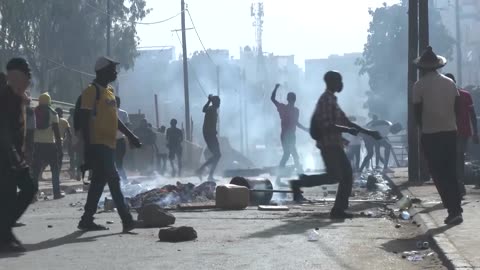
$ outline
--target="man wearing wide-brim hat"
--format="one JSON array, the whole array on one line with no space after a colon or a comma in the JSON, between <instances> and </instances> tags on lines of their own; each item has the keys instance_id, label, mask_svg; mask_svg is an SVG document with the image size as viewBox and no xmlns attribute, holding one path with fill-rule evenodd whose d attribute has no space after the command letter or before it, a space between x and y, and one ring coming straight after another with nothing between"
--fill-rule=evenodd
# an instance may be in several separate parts
<instances>
[{"instance_id":1,"label":"man wearing wide-brim hat","mask_svg":"<svg viewBox=\"0 0 480 270\"><path fill-rule=\"evenodd\" d=\"M446 65L447 61L445 58L434 53L432 47L429 46L421 56L414 61L418 68L424 72L423 76L416 82L413 88L413 100L416 119L421 129L421 142L431 175L442 200L444 206L448 211L448 216L445 220L445 224L456 225L463 222L460 191L456 179L456 138L457 134L456 117L458 109L458 102L459 94L456 86L454 82L437 71L439 69Z\"/></svg>"}]
</instances>

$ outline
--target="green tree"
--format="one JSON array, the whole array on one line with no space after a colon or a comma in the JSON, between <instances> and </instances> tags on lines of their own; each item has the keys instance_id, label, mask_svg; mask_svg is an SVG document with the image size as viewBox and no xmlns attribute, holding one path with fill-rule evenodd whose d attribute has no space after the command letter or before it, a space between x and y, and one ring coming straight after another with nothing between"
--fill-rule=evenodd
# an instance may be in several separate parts
<instances>
[{"instance_id":1,"label":"green tree","mask_svg":"<svg viewBox=\"0 0 480 270\"><path fill-rule=\"evenodd\" d=\"M74 1L54 0L1 0L0 5L0 65L3 67L9 58L16 55L23 55L29 60L36 82L35 88L41 91L49 90L55 99L73 102L88 81L92 80L93 66L97 57L106 53L106 28L108 17L106 13L106 0L78 0ZM136 22L145 17L148 13L145 0L111 0L111 56L121 62L121 68L126 69L133 67L134 60L137 54L138 37L136 33Z\"/></svg>"},{"instance_id":2,"label":"green tree","mask_svg":"<svg viewBox=\"0 0 480 270\"><path fill-rule=\"evenodd\" d=\"M403 3L390 6L385 4L381 7L374 10L369 10L372 20L368 32L367 44L365 44L362 58L358 59L357 64L361 66L360 74L367 74L369 78L370 91L367 92L368 98L365 105L371 113L379 114L380 117L394 121L406 121L407 115L407 82L408 60L408 8L407 1L403 1ZM430 45L433 47L435 52L451 59L454 45L454 40L449 34L442 22L440 14L437 10L433 8L429 10Z\"/></svg>"}]
</instances>

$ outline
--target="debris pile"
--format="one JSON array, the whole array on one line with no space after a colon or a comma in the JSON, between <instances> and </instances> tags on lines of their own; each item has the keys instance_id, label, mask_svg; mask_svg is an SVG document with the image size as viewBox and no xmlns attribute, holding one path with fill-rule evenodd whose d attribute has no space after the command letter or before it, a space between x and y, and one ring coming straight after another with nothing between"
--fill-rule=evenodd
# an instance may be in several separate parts
<instances>
[{"instance_id":1,"label":"debris pile","mask_svg":"<svg viewBox=\"0 0 480 270\"><path fill-rule=\"evenodd\" d=\"M135 209L139 209L146 205L155 204L163 208L165 208L182 203L203 202L215 199L215 194L216 182L205 182L197 186L191 183L183 184L178 181L176 185L167 185L161 188L157 188L144 192L140 193L129 199L130 206Z\"/></svg>"}]
</instances>

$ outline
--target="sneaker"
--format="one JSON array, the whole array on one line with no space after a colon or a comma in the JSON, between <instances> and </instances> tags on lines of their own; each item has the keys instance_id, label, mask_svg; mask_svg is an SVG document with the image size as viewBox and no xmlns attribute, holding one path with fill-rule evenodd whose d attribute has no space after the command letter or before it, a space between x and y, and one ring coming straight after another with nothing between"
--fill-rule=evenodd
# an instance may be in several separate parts
<instances>
[{"instance_id":1,"label":"sneaker","mask_svg":"<svg viewBox=\"0 0 480 270\"><path fill-rule=\"evenodd\" d=\"M307 200L303 197L302 192L298 184L298 180L293 180L288 183L290 183L290 187L293 193L293 201L294 201L298 203Z\"/></svg>"},{"instance_id":2,"label":"sneaker","mask_svg":"<svg viewBox=\"0 0 480 270\"><path fill-rule=\"evenodd\" d=\"M106 227L95 223L93 221L89 222L86 222L82 220L83 221L80 221L77 228L80 230L85 231L103 231L108 230L110 229Z\"/></svg>"},{"instance_id":3,"label":"sneaker","mask_svg":"<svg viewBox=\"0 0 480 270\"><path fill-rule=\"evenodd\" d=\"M456 214L458 215L449 215L444 221L445 224L450 225L457 225L462 223L463 221L463 216L460 214Z\"/></svg>"},{"instance_id":4,"label":"sneaker","mask_svg":"<svg viewBox=\"0 0 480 270\"><path fill-rule=\"evenodd\" d=\"M133 220L130 221L125 223L123 223L123 231L121 232L126 233L127 233L131 231L136 228L137 228L137 223Z\"/></svg>"},{"instance_id":5,"label":"sneaker","mask_svg":"<svg viewBox=\"0 0 480 270\"><path fill-rule=\"evenodd\" d=\"M61 199L65 197L65 195L59 194L58 195L54 195L53 199L56 200Z\"/></svg>"},{"instance_id":6,"label":"sneaker","mask_svg":"<svg viewBox=\"0 0 480 270\"><path fill-rule=\"evenodd\" d=\"M346 212L343 210L338 210L332 209L332 211L330 213L330 218L335 219L352 219L354 214Z\"/></svg>"}]
</instances>

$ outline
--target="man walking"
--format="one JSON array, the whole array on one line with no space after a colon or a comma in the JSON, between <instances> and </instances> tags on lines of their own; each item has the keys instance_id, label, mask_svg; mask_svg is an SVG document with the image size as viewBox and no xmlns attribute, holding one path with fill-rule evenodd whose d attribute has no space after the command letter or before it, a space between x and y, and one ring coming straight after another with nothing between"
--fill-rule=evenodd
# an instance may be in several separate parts
<instances>
[{"instance_id":1,"label":"man walking","mask_svg":"<svg viewBox=\"0 0 480 270\"><path fill-rule=\"evenodd\" d=\"M299 180L290 181L291 186L294 196L294 201L303 201L300 188L317 186L327 184L339 183L337 195L334 206L330 213L331 218L345 219L354 217L351 213L346 212L349 205L349 197L352 191L353 175L351 164L344 150L344 145L342 133L348 133L355 136L360 132L378 139L382 138L377 131L367 130L355 124L348 119L343 111L339 107L335 93L340 93L343 88L342 75L336 71L328 71L324 76L324 80L326 84L326 90L320 97L317 103L315 111L313 115L310 130L311 136L317 141L317 146L320 150L326 169L327 173L315 176L306 176L302 175Z\"/></svg>"},{"instance_id":2,"label":"man walking","mask_svg":"<svg viewBox=\"0 0 480 270\"><path fill-rule=\"evenodd\" d=\"M278 112L281 120L281 132L280 136L283 150L283 155L279 165L280 169L284 168L291 155L293 158L297 173L303 173L302 167L299 161L298 153L296 147L296 128L297 126L303 130L307 131L309 130L298 122L299 116L299 109L295 107L296 97L295 93L291 92L287 93L287 100L288 104L279 103L276 99L276 93L281 84L276 84L274 89L271 95L271 99L272 103L276 106ZM279 183L280 179L279 177L276 182Z\"/></svg>"},{"instance_id":3,"label":"man walking","mask_svg":"<svg viewBox=\"0 0 480 270\"><path fill-rule=\"evenodd\" d=\"M207 103L203 106L203 111L205 114L203 126L203 135L208 149L212 155L196 172L197 176L202 177L202 174L205 167L211 165L210 172L208 177L208 181L215 181L214 177L214 173L219 161L221 157L220 147L219 142L217 136L217 130L218 110L220 106L220 98L216 96L209 95Z\"/></svg>"},{"instance_id":4,"label":"man walking","mask_svg":"<svg viewBox=\"0 0 480 270\"><path fill-rule=\"evenodd\" d=\"M0 182L0 252L22 252L26 250L14 235L12 229L17 220L21 217L32 201L37 190L33 183L28 166L25 160L23 149L25 137L25 107L26 97L25 92L29 86L31 77L30 69L26 60L22 58L13 58L6 64L8 85L3 85L0 91L0 175L2 176Z\"/></svg>"},{"instance_id":5,"label":"man walking","mask_svg":"<svg viewBox=\"0 0 480 270\"><path fill-rule=\"evenodd\" d=\"M33 171L33 179L37 190L38 188L39 178L40 178L46 166L50 166L54 199L60 199L64 197L61 193L60 188L60 160L63 152L62 147L62 141L59 129L59 118L56 112L51 107L51 98L48 93L44 93L39 96L39 105L35 108L36 126L34 137Z\"/></svg>"},{"instance_id":6,"label":"man walking","mask_svg":"<svg viewBox=\"0 0 480 270\"><path fill-rule=\"evenodd\" d=\"M441 198L444 206L448 211L448 216L445 220L445 224L453 225L462 223L463 222L460 192L458 182L456 178L457 136L456 115L458 115L459 105L459 94L455 83L444 75L440 74L437 70L445 65L447 61L444 57L436 55L433 51L432 47L428 47L421 57L417 58L415 62L418 68L425 73L415 84L413 88L413 100L416 120L421 129L421 141L428 167Z\"/></svg>"},{"instance_id":7,"label":"man walking","mask_svg":"<svg viewBox=\"0 0 480 270\"><path fill-rule=\"evenodd\" d=\"M464 174L465 156L469 139L472 138L473 143L478 144L479 140L476 114L472 97L468 91L463 89L458 88L459 96L459 101L458 114L456 119L457 127L457 179L459 186L461 197L466 196L466 191L464 183ZM454 75L450 73L445 74L445 76L451 79L455 84L456 82Z\"/></svg>"},{"instance_id":8,"label":"man walking","mask_svg":"<svg viewBox=\"0 0 480 270\"><path fill-rule=\"evenodd\" d=\"M140 141L125 125L122 121L118 119L116 101L113 87L109 84L117 79L117 74L116 67L119 63L106 57L100 57L97 61L95 65L96 78L83 92L81 96L80 128L85 148L85 153L84 157L85 161L83 168L92 170L92 177L85 206L85 211L78 225L78 229L86 231L104 230L109 229L94 222L94 215L97 210L97 206L106 184L108 183L110 192L122 221L123 225L123 232L128 232L135 228L135 224L125 202L120 186L120 178L116 169L115 164L116 132L118 130L127 136L131 144L137 147L141 147Z\"/></svg>"},{"instance_id":9,"label":"man walking","mask_svg":"<svg viewBox=\"0 0 480 270\"><path fill-rule=\"evenodd\" d=\"M177 128L177 120L173 118L170 122L171 127L167 129L166 134L167 147L169 152L168 156L169 158L172 170L172 177L175 177L176 173L174 162L174 159L177 158L178 168L178 175L181 176L182 164L182 151L183 133L181 129Z\"/></svg>"}]
</instances>

